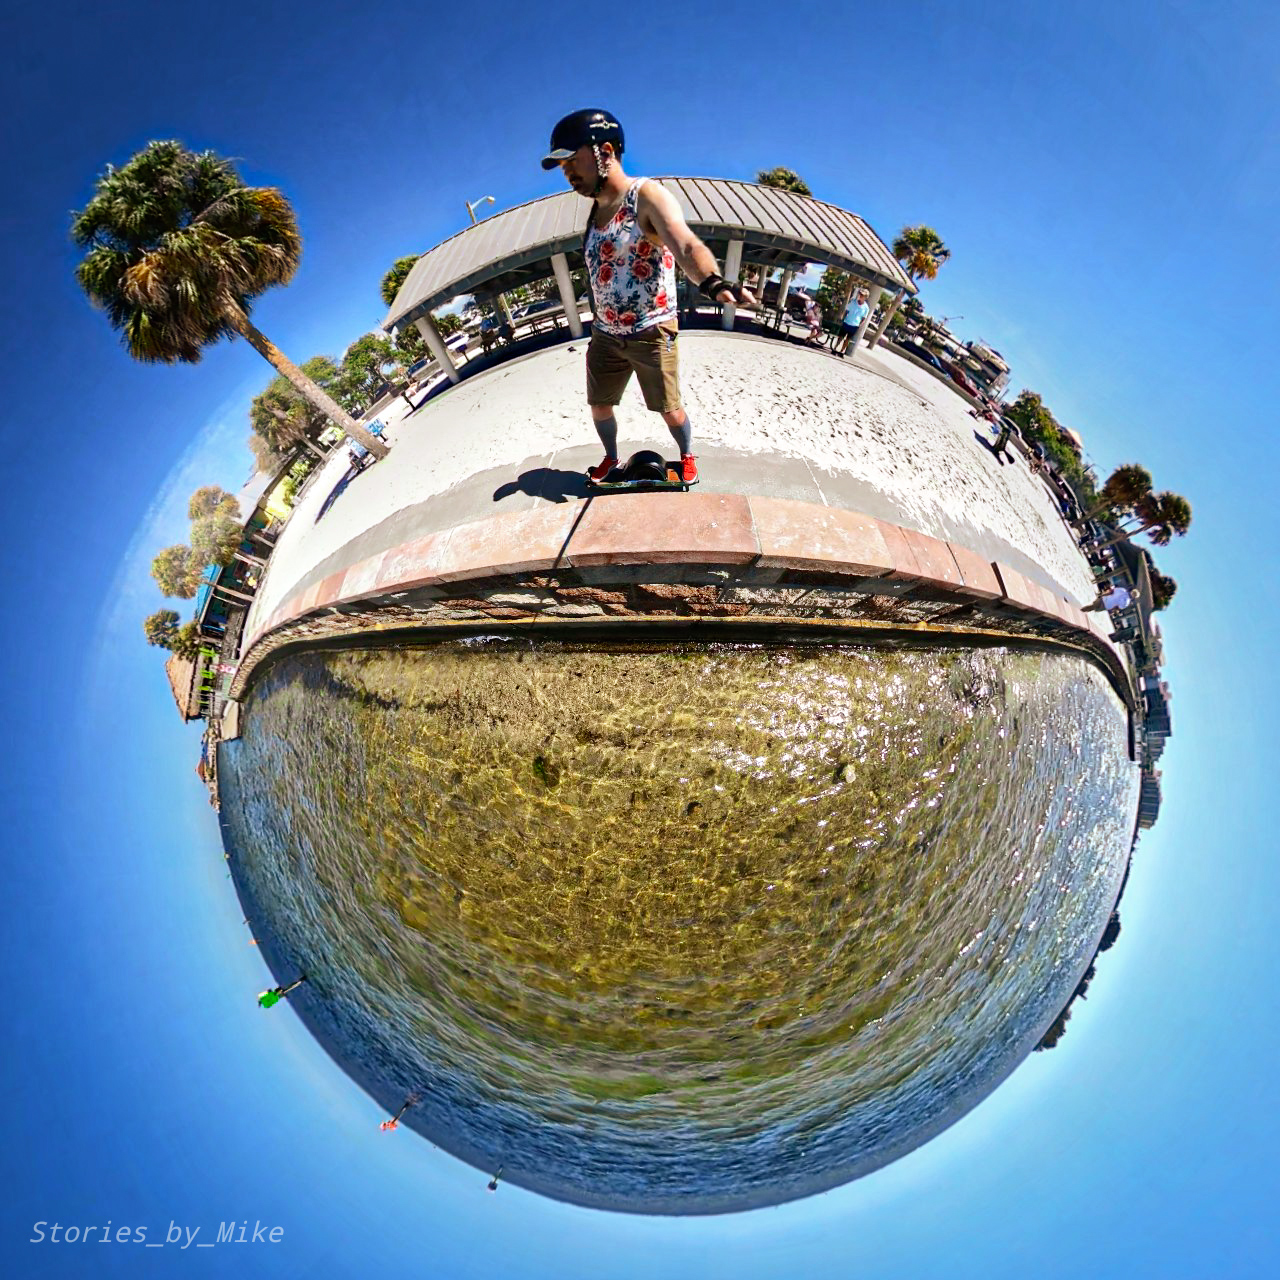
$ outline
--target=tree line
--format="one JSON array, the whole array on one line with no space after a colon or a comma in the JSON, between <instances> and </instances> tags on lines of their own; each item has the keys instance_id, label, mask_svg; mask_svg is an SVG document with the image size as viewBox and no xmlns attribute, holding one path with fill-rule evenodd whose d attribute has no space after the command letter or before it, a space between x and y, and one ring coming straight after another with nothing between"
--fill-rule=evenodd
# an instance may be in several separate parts
<instances>
[{"instance_id":1,"label":"tree line","mask_svg":"<svg viewBox=\"0 0 1280 1280\"><path fill-rule=\"evenodd\" d=\"M237 497L215 485L206 485L197 489L188 500L188 517L191 523L188 543L174 545L161 550L151 562L151 576L165 596L180 599L194 598L208 565L225 566L237 557L260 567L265 561L243 547L244 529ZM143 630L148 643L193 660L199 647L199 638L194 621L179 626L179 614L171 609L162 609L144 619Z\"/></svg>"},{"instance_id":2,"label":"tree line","mask_svg":"<svg viewBox=\"0 0 1280 1280\"><path fill-rule=\"evenodd\" d=\"M380 332L362 334L338 359L328 355L316 355L299 367L303 375L348 413L359 416L380 396L393 389L405 394L408 383L408 367L427 355L426 346L417 329L409 325L392 340ZM318 457L325 455L318 439L336 422L326 408L301 392L289 378L278 376L251 402L249 413L251 433L247 442L260 470L273 471L291 450L303 446ZM440 330L447 335L462 325L457 316L440 316Z\"/></svg>"},{"instance_id":3,"label":"tree line","mask_svg":"<svg viewBox=\"0 0 1280 1280\"><path fill-rule=\"evenodd\" d=\"M1154 546L1167 546L1175 536L1185 536L1192 522L1192 504L1182 495L1166 490L1156 492L1150 471L1137 463L1127 463L1117 467L1099 489L1093 474L1067 439L1063 429L1036 392L1024 389L1004 411L1030 443L1039 445L1076 492L1083 511L1072 523L1078 531L1099 520L1112 528L1112 536L1096 544L1100 548L1144 534ZM1167 608L1177 590L1176 580L1160 572L1149 552L1145 552L1152 584L1152 610Z\"/></svg>"}]
</instances>

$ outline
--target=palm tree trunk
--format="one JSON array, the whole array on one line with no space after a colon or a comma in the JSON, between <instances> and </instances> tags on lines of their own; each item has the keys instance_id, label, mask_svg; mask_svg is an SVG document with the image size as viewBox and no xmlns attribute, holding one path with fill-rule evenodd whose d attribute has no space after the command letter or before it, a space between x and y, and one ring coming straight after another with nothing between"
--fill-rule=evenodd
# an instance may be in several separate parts
<instances>
[{"instance_id":1,"label":"palm tree trunk","mask_svg":"<svg viewBox=\"0 0 1280 1280\"><path fill-rule=\"evenodd\" d=\"M1113 509L1114 504L1108 503L1104 503L1094 507L1090 511L1083 513L1078 519L1068 522L1074 527L1080 527L1094 520L1098 517Z\"/></svg>"},{"instance_id":2,"label":"palm tree trunk","mask_svg":"<svg viewBox=\"0 0 1280 1280\"><path fill-rule=\"evenodd\" d=\"M1115 537L1098 545L1098 549L1104 549L1123 541L1129 541L1153 528L1159 521L1142 524L1137 528L1127 531L1122 531Z\"/></svg>"},{"instance_id":3,"label":"palm tree trunk","mask_svg":"<svg viewBox=\"0 0 1280 1280\"><path fill-rule=\"evenodd\" d=\"M225 306L226 315L233 328L310 402L377 458L387 457L387 447L370 432L359 424L315 383L308 378L252 324L244 310L233 302L228 302Z\"/></svg>"},{"instance_id":4,"label":"palm tree trunk","mask_svg":"<svg viewBox=\"0 0 1280 1280\"><path fill-rule=\"evenodd\" d=\"M311 441L304 430L295 430L287 414L273 406L267 406L268 410L286 429L282 434L287 443L300 443L321 459L325 458L327 454Z\"/></svg>"},{"instance_id":5,"label":"palm tree trunk","mask_svg":"<svg viewBox=\"0 0 1280 1280\"><path fill-rule=\"evenodd\" d=\"M1081 516L1081 522L1089 521L1108 511L1119 511L1121 520L1132 518L1133 510L1141 502L1141 496L1137 496L1130 499L1122 497L1111 499L1103 499L1092 509Z\"/></svg>"}]
</instances>

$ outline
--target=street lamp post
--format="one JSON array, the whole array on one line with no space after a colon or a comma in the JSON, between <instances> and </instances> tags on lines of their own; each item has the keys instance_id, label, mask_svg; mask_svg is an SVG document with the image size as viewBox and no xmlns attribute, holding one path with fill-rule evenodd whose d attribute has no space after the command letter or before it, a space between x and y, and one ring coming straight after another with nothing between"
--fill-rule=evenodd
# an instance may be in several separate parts
<instances>
[{"instance_id":1,"label":"street lamp post","mask_svg":"<svg viewBox=\"0 0 1280 1280\"><path fill-rule=\"evenodd\" d=\"M472 202L466 202L467 209L472 225L476 224L477 220L475 216L474 209L480 205L487 202L491 204L495 203L495 199L493 195L489 195Z\"/></svg>"},{"instance_id":2,"label":"street lamp post","mask_svg":"<svg viewBox=\"0 0 1280 1280\"><path fill-rule=\"evenodd\" d=\"M473 210L480 205L487 202L491 204L495 203L495 198L491 194L472 202L465 202L471 223L475 225L477 221ZM504 295L500 293L495 295L508 325L512 325L512 318Z\"/></svg>"}]
</instances>

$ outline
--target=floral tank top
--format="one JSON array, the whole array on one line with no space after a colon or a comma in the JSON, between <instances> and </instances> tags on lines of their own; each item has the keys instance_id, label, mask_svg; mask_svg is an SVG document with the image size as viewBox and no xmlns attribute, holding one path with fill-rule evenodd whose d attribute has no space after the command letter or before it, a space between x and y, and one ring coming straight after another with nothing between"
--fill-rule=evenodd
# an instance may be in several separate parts
<instances>
[{"instance_id":1,"label":"floral tank top","mask_svg":"<svg viewBox=\"0 0 1280 1280\"><path fill-rule=\"evenodd\" d=\"M647 179L635 179L616 212L603 230L595 228L594 208L584 241L584 254L592 293L595 327L619 337L640 333L658 324L677 319L674 257L667 248L656 246L646 238L638 220L636 207L639 188Z\"/></svg>"}]
</instances>

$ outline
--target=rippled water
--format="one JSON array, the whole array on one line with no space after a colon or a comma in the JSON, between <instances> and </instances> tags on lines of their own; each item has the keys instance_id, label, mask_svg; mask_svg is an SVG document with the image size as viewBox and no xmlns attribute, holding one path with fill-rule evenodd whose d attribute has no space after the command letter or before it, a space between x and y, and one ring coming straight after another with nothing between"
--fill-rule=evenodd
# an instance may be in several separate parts
<instances>
[{"instance_id":1,"label":"rippled water","mask_svg":"<svg viewBox=\"0 0 1280 1280\"><path fill-rule=\"evenodd\" d=\"M590 647L494 641L296 656L276 663L250 694L239 739L221 749L222 822L238 887L264 953L281 979L309 975L292 1003L330 1054L391 1112L418 1094L403 1122L481 1168L564 1200L646 1212L704 1212L778 1202L852 1179L920 1144L986 1095L1033 1046L1075 987L1111 910L1127 853L1137 794L1121 707L1101 677L1079 659L1033 652L741 646Z\"/></svg>"}]
</instances>

